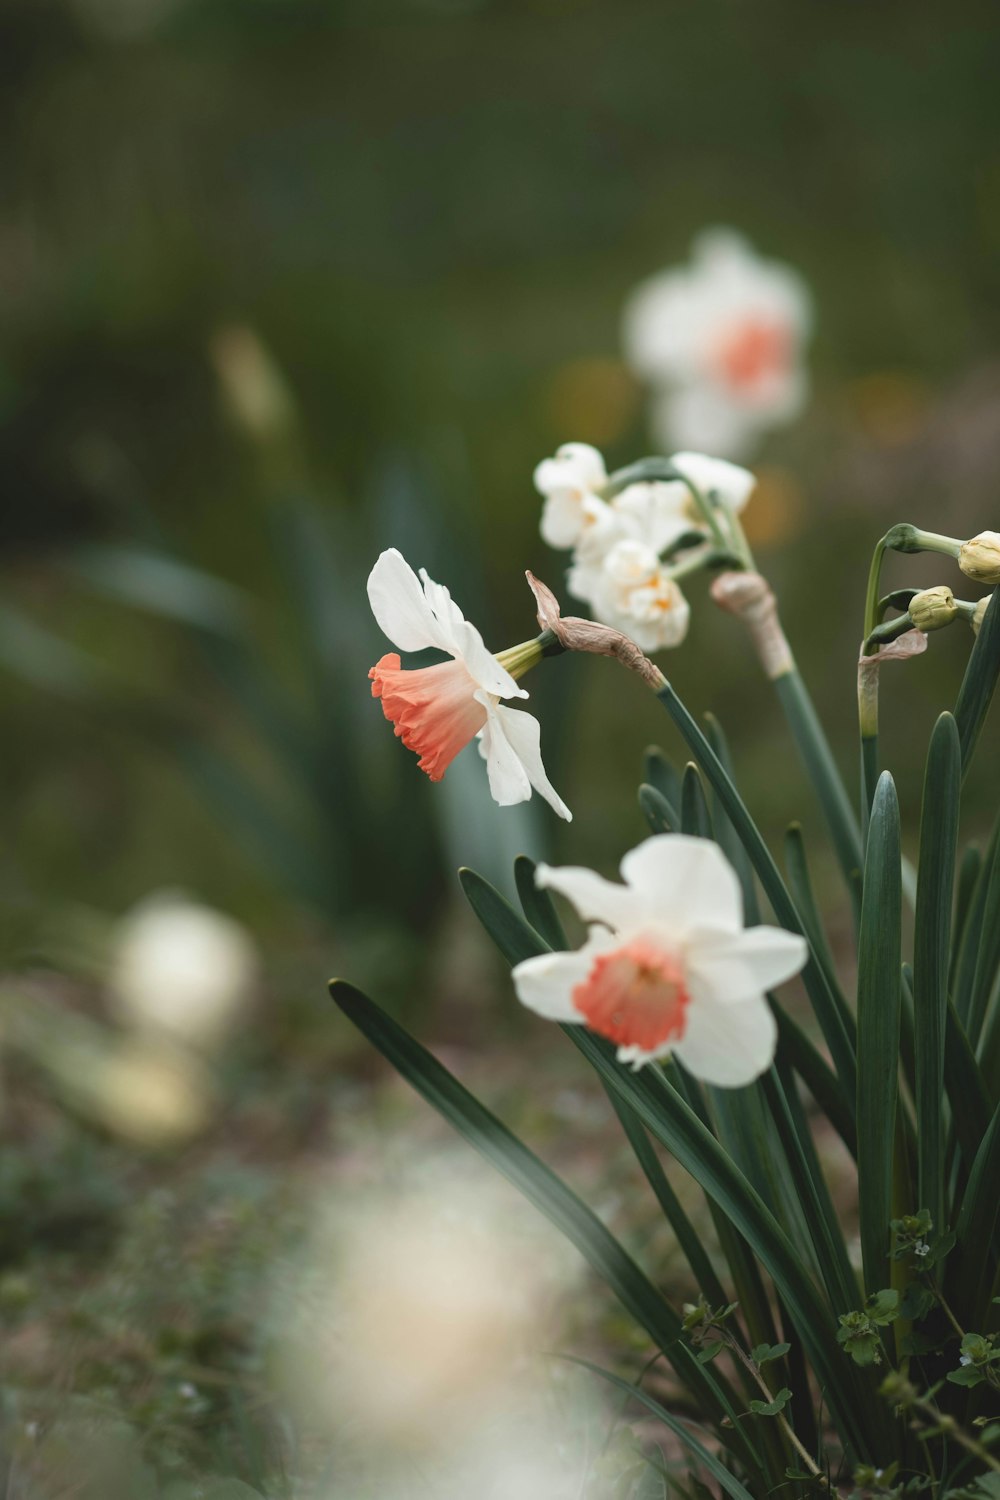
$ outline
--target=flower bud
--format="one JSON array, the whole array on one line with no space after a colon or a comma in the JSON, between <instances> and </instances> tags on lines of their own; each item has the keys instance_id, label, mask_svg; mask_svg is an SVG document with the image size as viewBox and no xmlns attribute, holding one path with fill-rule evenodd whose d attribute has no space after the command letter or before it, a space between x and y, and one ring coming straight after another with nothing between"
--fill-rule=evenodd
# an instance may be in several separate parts
<instances>
[{"instance_id":1,"label":"flower bud","mask_svg":"<svg viewBox=\"0 0 1000 1500\"><path fill-rule=\"evenodd\" d=\"M975 611L970 623L974 634L978 636L988 606L992 595L989 594L982 597L976 604Z\"/></svg>"},{"instance_id":2,"label":"flower bud","mask_svg":"<svg viewBox=\"0 0 1000 1500\"><path fill-rule=\"evenodd\" d=\"M909 613L914 627L926 632L942 628L952 623L957 616L958 611L952 590L947 585L940 585L919 592L910 600Z\"/></svg>"},{"instance_id":3,"label":"flower bud","mask_svg":"<svg viewBox=\"0 0 1000 1500\"><path fill-rule=\"evenodd\" d=\"M961 545L958 557L959 567L965 575L980 583L994 585L1000 582L1000 533L992 531L985 531Z\"/></svg>"}]
</instances>

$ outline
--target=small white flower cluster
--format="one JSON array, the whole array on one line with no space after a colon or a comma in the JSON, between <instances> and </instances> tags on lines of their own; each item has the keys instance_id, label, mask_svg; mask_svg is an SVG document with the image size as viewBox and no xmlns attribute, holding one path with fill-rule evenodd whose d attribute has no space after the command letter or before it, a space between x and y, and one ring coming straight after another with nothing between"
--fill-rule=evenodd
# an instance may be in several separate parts
<instances>
[{"instance_id":1,"label":"small white flower cluster","mask_svg":"<svg viewBox=\"0 0 1000 1500\"><path fill-rule=\"evenodd\" d=\"M697 453L675 453L669 462L682 478L632 482L607 499L609 481L602 455L585 443L568 443L536 467L533 483L544 498L541 526L542 539L555 548L573 550L566 584L572 596L589 604L595 619L628 635L646 653L678 646L686 636L691 612L671 565L662 555L690 534L692 547L700 549L710 536L691 494L692 485L714 504L736 513L744 508L756 482L749 470Z\"/></svg>"}]
</instances>

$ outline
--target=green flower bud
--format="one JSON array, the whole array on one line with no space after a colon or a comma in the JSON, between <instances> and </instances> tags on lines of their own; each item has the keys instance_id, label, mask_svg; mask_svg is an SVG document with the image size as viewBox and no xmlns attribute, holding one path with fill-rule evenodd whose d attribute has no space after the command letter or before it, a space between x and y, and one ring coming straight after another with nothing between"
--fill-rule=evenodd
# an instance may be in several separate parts
<instances>
[{"instance_id":1,"label":"green flower bud","mask_svg":"<svg viewBox=\"0 0 1000 1500\"><path fill-rule=\"evenodd\" d=\"M958 612L952 589L945 585L940 585L918 592L909 603L909 614L914 626L925 632L935 630L951 624L957 616Z\"/></svg>"},{"instance_id":2,"label":"green flower bud","mask_svg":"<svg viewBox=\"0 0 1000 1500\"><path fill-rule=\"evenodd\" d=\"M990 595L985 595L976 603L975 612L970 622L974 633L978 636L988 605L992 596Z\"/></svg>"},{"instance_id":3,"label":"green flower bud","mask_svg":"<svg viewBox=\"0 0 1000 1500\"><path fill-rule=\"evenodd\" d=\"M1000 533L992 531L985 531L961 545L958 557L959 567L965 575L981 583L993 585L1000 583Z\"/></svg>"}]
</instances>

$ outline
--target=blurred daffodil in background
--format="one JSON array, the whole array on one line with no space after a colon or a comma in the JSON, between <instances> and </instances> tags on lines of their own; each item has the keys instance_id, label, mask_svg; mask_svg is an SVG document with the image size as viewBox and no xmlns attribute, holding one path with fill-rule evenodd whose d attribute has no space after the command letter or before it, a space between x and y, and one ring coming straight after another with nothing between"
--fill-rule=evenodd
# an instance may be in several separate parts
<instances>
[{"instance_id":1,"label":"blurred daffodil in background","mask_svg":"<svg viewBox=\"0 0 1000 1500\"><path fill-rule=\"evenodd\" d=\"M623 318L623 338L627 361L651 389L650 421L655 440L664 447L703 448L729 458L749 456L766 430L791 422L804 409L810 388L803 354L812 326L812 301L804 280L791 266L759 257L747 240L733 229L704 230L694 241L689 264L660 271L636 287L627 300Z\"/></svg>"}]
</instances>

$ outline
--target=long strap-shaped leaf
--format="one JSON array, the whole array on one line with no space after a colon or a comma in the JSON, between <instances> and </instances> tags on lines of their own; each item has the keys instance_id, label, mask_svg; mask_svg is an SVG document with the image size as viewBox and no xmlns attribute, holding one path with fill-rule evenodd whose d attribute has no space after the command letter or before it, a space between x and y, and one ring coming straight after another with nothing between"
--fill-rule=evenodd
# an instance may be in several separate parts
<instances>
[{"instance_id":1,"label":"long strap-shaped leaf","mask_svg":"<svg viewBox=\"0 0 1000 1500\"><path fill-rule=\"evenodd\" d=\"M995 589L974 644L956 702L955 717L961 741L963 774L968 770L1000 673L1000 589Z\"/></svg>"},{"instance_id":2,"label":"long strap-shaped leaf","mask_svg":"<svg viewBox=\"0 0 1000 1500\"><path fill-rule=\"evenodd\" d=\"M945 1027L953 886L958 832L961 779L961 746L954 718L948 713L940 715L931 737L926 766L921 817L913 970L914 1041L918 1157L917 1194L919 1206L929 1210L935 1227L942 1233L945 1227L945 1165L943 1111L944 1087Z\"/></svg>"},{"instance_id":3,"label":"long strap-shaped leaf","mask_svg":"<svg viewBox=\"0 0 1000 1500\"><path fill-rule=\"evenodd\" d=\"M956 1228L957 1253L948 1264L948 1291L966 1327L978 1329L984 1326L998 1255L996 1235L1000 1211L1000 1105L998 1105L972 1166Z\"/></svg>"},{"instance_id":4,"label":"long strap-shaped leaf","mask_svg":"<svg viewBox=\"0 0 1000 1500\"><path fill-rule=\"evenodd\" d=\"M901 893L899 819L895 788L889 772L883 772L876 789L868 835L858 955L858 1165L860 1233L866 1291L873 1293L885 1285L888 1272L889 1226L892 1215L892 1165L898 1086L901 988L900 961Z\"/></svg>"},{"instance_id":5,"label":"long strap-shaped leaf","mask_svg":"<svg viewBox=\"0 0 1000 1500\"><path fill-rule=\"evenodd\" d=\"M836 1344L836 1328L831 1312L775 1218L714 1137L657 1069L647 1068L635 1073L616 1062L612 1046L579 1026L565 1030L603 1078L625 1098L650 1131L669 1150L723 1210L765 1266L797 1326L847 1449L855 1459L865 1454L879 1452L885 1434L881 1408L870 1385L866 1397L859 1399L859 1385L853 1377L857 1372Z\"/></svg>"},{"instance_id":6,"label":"long strap-shaped leaf","mask_svg":"<svg viewBox=\"0 0 1000 1500\"><path fill-rule=\"evenodd\" d=\"M650 1395L640 1387L589 1361L575 1357L568 1357L570 1362L590 1371L642 1404L653 1415L673 1432L683 1445L718 1483L723 1491L737 1500L753 1500L752 1496L743 1484L681 1423Z\"/></svg>"},{"instance_id":7,"label":"long strap-shaped leaf","mask_svg":"<svg viewBox=\"0 0 1000 1500\"><path fill-rule=\"evenodd\" d=\"M736 1420L736 1414L710 1369L699 1363L683 1335L682 1321L646 1275L601 1221L574 1192L416 1040L367 996L346 982L335 980L330 984L331 997L349 1019L414 1089L533 1203L561 1232L570 1240L668 1359L681 1380L716 1422ZM725 1439L751 1468L760 1466L744 1430L735 1427Z\"/></svg>"},{"instance_id":8,"label":"long strap-shaped leaf","mask_svg":"<svg viewBox=\"0 0 1000 1500\"><path fill-rule=\"evenodd\" d=\"M787 929L801 934L808 939L808 934L774 860L731 779L699 727L668 682L656 694L671 716L717 795L726 813L741 839L779 922ZM846 1096L853 1100L856 1078L854 1044L828 984L826 976L811 950L809 960L803 972L803 978Z\"/></svg>"}]
</instances>

